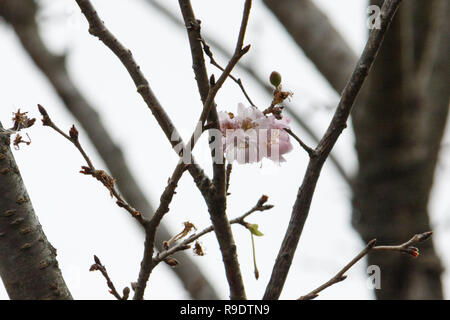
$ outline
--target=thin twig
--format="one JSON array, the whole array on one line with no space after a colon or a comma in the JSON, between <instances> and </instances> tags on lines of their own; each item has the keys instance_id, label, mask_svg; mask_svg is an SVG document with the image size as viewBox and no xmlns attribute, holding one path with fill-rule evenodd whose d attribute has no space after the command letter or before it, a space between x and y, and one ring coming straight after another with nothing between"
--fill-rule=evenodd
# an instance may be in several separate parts
<instances>
[{"instance_id":1,"label":"thin twig","mask_svg":"<svg viewBox=\"0 0 450 320\"><path fill-rule=\"evenodd\" d=\"M303 181L299 189L293 208L290 221L283 241L273 268L271 277L267 287L263 298L269 300L278 299L280 295L287 277L305 223L308 215L316 185L322 168L331 151L346 125L349 116L356 98L372 66L385 35L399 5L402 0L386 0L381 10L381 16L380 29L373 29L370 34L369 39L354 71L342 93L341 98L334 115L327 130L315 150L316 157L310 159Z\"/></svg>"},{"instance_id":2,"label":"thin twig","mask_svg":"<svg viewBox=\"0 0 450 320\"><path fill-rule=\"evenodd\" d=\"M203 46L203 49L205 53L209 58L210 59L210 63L216 67L220 70L223 71L225 70L215 59L209 45L207 43L204 38L201 38L201 42ZM251 106L255 106L245 89L243 85L242 81L239 77L239 79L235 78L231 73L229 76L235 83L237 83L246 98L251 105Z\"/></svg>"},{"instance_id":3,"label":"thin twig","mask_svg":"<svg viewBox=\"0 0 450 320\"><path fill-rule=\"evenodd\" d=\"M130 290L128 287L125 287L123 291L123 295L121 296L117 291L114 285L107 272L106 268L101 262L99 258L95 255L94 254L94 259L95 263L90 267L90 271L100 271L103 276L107 282L107 285L109 289L109 293L113 295L117 300L127 300L129 296Z\"/></svg>"},{"instance_id":4,"label":"thin twig","mask_svg":"<svg viewBox=\"0 0 450 320\"><path fill-rule=\"evenodd\" d=\"M199 118L199 122L204 125L204 124L214 105L214 99L218 92L233 69L242 56L246 54L250 48L250 44L243 48L243 40L248 22L249 15L251 6L251 0L246 0L240 31L238 39L234 53L218 80L210 87L206 97L204 100L204 104L202 112ZM192 147L199 138L199 134L192 134L189 143Z\"/></svg>"},{"instance_id":5,"label":"thin twig","mask_svg":"<svg viewBox=\"0 0 450 320\"><path fill-rule=\"evenodd\" d=\"M157 264L175 253L189 248L189 244L197 240L203 236L215 230L213 225L208 227L197 233L193 234L178 244L164 251L160 252L157 256L153 258L153 266L154 268ZM255 212L260 211L260 212L272 209L275 206L271 205L265 204L268 199L268 196L263 196L258 200L257 204L244 214L229 221L230 225L239 224L247 228L247 223L245 220L248 216Z\"/></svg>"},{"instance_id":6,"label":"thin twig","mask_svg":"<svg viewBox=\"0 0 450 320\"><path fill-rule=\"evenodd\" d=\"M134 300L142 300L145 292L147 282L154 267L152 259L155 248L155 242L157 229L163 217L169 210L169 206L175 193L175 189L180 178L187 167L180 161L180 165L177 166L164 191L161 197L159 206L151 220L146 224L145 228L146 234L144 246L144 253L138 279L135 287Z\"/></svg>"},{"instance_id":7,"label":"thin twig","mask_svg":"<svg viewBox=\"0 0 450 320\"><path fill-rule=\"evenodd\" d=\"M135 85L139 94L140 94L157 121L173 148L183 144L181 137L167 114L160 104L150 87L148 81L142 72L139 66L133 57L131 51L124 47L119 41L106 27L104 23L98 15L95 9L89 0L76 0L77 3L89 24L89 33L95 36L105 44L120 60L127 70ZM207 186L203 182L208 180L202 169L198 165L192 157L192 165L187 168L196 182L199 188ZM179 139L172 139L175 135ZM206 191L201 189L202 193Z\"/></svg>"},{"instance_id":8,"label":"thin twig","mask_svg":"<svg viewBox=\"0 0 450 320\"><path fill-rule=\"evenodd\" d=\"M343 268L334 276L329 280L317 288L313 290L309 293L297 299L300 300L310 300L316 298L320 292L329 287L346 279L347 277L345 274L348 270L371 251L385 251L392 252L392 251L405 253L416 257L420 254L417 248L411 245L425 241L431 237L432 233L431 231L420 234L414 235L411 239L404 243L399 245L391 246L375 246L376 242L376 239L371 240L363 250L355 257Z\"/></svg>"},{"instance_id":9,"label":"thin twig","mask_svg":"<svg viewBox=\"0 0 450 320\"><path fill-rule=\"evenodd\" d=\"M229 189L231 176L232 170L232 164L230 163L228 163L226 169L226 187L225 189L227 197L229 195L228 191Z\"/></svg>"},{"instance_id":10,"label":"thin twig","mask_svg":"<svg viewBox=\"0 0 450 320\"><path fill-rule=\"evenodd\" d=\"M116 200L116 204L130 213L132 217L136 219L140 224L144 225L145 221L141 212L133 208L128 202L123 199L115 187L115 180L102 170L97 170L79 142L78 131L73 124L72 128L71 128L68 135L59 128L51 119L44 107L38 104L39 111L43 117L42 121L44 126L50 127L69 141L78 149L87 164L87 167L83 166L81 173L88 175L90 175L98 180L107 188L110 193Z\"/></svg>"},{"instance_id":11,"label":"thin twig","mask_svg":"<svg viewBox=\"0 0 450 320\"><path fill-rule=\"evenodd\" d=\"M284 130L297 141L300 145L308 154L310 158L314 157L315 155L315 151L304 143L297 135L293 133L291 129L285 128Z\"/></svg>"}]
</instances>

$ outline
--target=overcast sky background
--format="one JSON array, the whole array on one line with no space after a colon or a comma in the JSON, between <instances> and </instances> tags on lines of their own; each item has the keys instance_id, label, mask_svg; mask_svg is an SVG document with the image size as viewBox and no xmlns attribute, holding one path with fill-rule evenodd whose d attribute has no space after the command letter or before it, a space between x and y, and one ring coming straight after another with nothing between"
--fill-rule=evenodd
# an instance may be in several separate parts
<instances>
[{"instance_id":1,"label":"overcast sky background","mask_svg":"<svg viewBox=\"0 0 450 320\"><path fill-rule=\"evenodd\" d=\"M39 122L28 132L33 142L14 153L38 217L50 242L58 251L58 260L69 288L76 299L113 299L101 274L88 271L95 254L99 256L117 287L121 289L137 279L143 248L143 235L136 229L127 212L117 207L103 186L92 179L78 173L83 160L75 148L52 130L42 127ZM124 68L107 48L87 32L87 24L73 0L40 0L43 7L40 16L41 34L54 52L68 52L68 68L76 84L98 111L115 140L123 149L136 178L155 207L178 160L164 135L139 95ZM191 58L186 32L172 25L144 1L93 0L98 13L110 29L132 52L148 79L153 90L184 138L190 136L200 112L201 104L191 68ZM231 218L240 215L252 207L262 194L267 194L274 209L253 215L246 220L258 224L264 236L255 239L260 279L254 280L250 237L248 231L239 226L233 228L247 293L250 299L261 299L289 219L296 194L306 168L308 157L296 144L294 150L286 156L287 162L279 166L266 160L262 164L233 166L227 215ZM322 172L303 234L281 298L292 299L304 294L327 280L363 248L364 244L350 225L351 217L350 192L331 164L327 163ZM262 77L267 78L272 70L278 70L283 76L283 87L294 92L291 106L296 108L321 135L325 130L338 99L329 86L260 1L255 0L245 41L253 47L242 61L254 66ZM39 118L36 103L44 105L53 119L61 128L68 129L74 121L48 83L23 50L13 33L4 23L0 23L0 119L5 127L10 127L12 112L20 108ZM202 30L232 50L239 30L243 1L192 0L196 17L202 21ZM450 184L450 146L442 152L430 205L431 218L435 232L434 241L445 268L450 267L450 202L448 195ZM361 53L366 37L366 0L315 0L356 52ZM176 233L182 230L182 222L189 220L201 229L210 225L209 217L203 200L189 175L185 173L164 222ZM366 285L365 263L359 263L349 271L347 280L324 291L318 299L373 299L373 292ZM225 300L228 296L228 288L217 242L212 233L200 239L207 256L194 258ZM166 265L159 265L152 274L146 295L147 299L185 299L189 297ZM236 84L228 80L216 98L218 109L236 112L238 102L248 104ZM349 128L340 138L335 148L336 154L349 172L355 172L356 164L352 132ZM242 78L251 97L262 108L270 104L270 97L238 68L234 74ZM206 139L201 139L194 153L202 166L210 175L211 171ZM81 130L80 139L97 168L105 167ZM177 1L160 1L180 16ZM450 295L450 277L446 271L443 276L446 297ZM292 129L308 142L306 135L295 124ZM7 294L0 282L0 299L8 299ZM226 65L225 58L216 53L217 60ZM219 75L217 70L209 66L209 71ZM444 141L450 141L448 129Z\"/></svg>"}]
</instances>

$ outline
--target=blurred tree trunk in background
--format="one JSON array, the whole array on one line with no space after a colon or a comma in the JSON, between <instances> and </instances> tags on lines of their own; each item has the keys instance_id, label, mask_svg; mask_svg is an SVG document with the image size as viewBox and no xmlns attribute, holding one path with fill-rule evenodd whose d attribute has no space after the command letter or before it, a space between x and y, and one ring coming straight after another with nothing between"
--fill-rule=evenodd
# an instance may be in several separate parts
<instances>
[{"instance_id":1,"label":"blurred tree trunk in background","mask_svg":"<svg viewBox=\"0 0 450 320\"><path fill-rule=\"evenodd\" d=\"M352 120L356 139L356 148L359 161L359 170L352 185L353 193L353 224L365 242L377 237L379 243L403 243L413 234L430 230L428 210L429 198L445 125L448 116L449 88L449 38L450 2L446 0L405 0L396 15L354 109ZM293 39L339 95L356 63L356 56L325 15L311 0L263 0L264 4L269 8ZM368 260L369 264L379 265L381 269L381 289L375 292L378 299L442 299L441 276L442 268L431 241L424 243L420 258L414 261L406 255L370 254ZM371 4L382 6L383 0L372 0Z\"/></svg>"},{"instance_id":2,"label":"blurred tree trunk in background","mask_svg":"<svg viewBox=\"0 0 450 320\"><path fill-rule=\"evenodd\" d=\"M450 15L448 0L417 0L403 2L386 37L354 110L352 119L356 138L356 148L359 161L359 170L355 178L353 224L365 242L377 237L379 243L401 243L416 233L431 230L428 212L429 198L449 109L449 25ZM381 269L381 289L375 292L378 299L443 299L441 280L442 267L433 247L433 241L424 243L420 258L415 260L405 255L369 254L368 265L379 265ZM382 0L372 0L371 4L382 6Z\"/></svg>"},{"instance_id":3,"label":"blurred tree trunk in background","mask_svg":"<svg viewBox=\"0 0 450 320\"><path fill-rule=\"evenodd\" d=\"M10 299L31 300L64 300L72 298L63 278L56 259L56 250L47 239L37 218L9 145L10 141L9 136L3 133L0 137L0 275Z\"/></svg>"}]
</instances>

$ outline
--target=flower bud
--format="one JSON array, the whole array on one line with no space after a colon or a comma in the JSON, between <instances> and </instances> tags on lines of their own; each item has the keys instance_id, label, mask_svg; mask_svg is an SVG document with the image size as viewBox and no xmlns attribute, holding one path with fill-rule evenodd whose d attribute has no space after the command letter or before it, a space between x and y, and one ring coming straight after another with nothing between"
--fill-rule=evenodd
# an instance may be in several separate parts
<instances>
[{"instance_id":1,"label":"flower bud","mask_svg":"<svg viewBox=\"0 0 450 320\"><path fill-rule=\"evenodd\" d=\"M69 132L70 138L74 140L78 140L78 137L79 133L75 126L73 125L70 130Z\"/></svg>"},{"instance_id":2,"label":"flower bud","mask_svg":"<svg viewBox=\"0 0 450 320\"><path fill-rule=\"evenodd\" d=\"M274 71L273 71L270 76L270 83L277 88L281 83L281 76L278 72Z\"/></svg>"},{"instance_id":3,"label":"flower bud","mask_svg":"<svg viewBox=\"0 0 450 320\"><path fill-rule=\"evenodd\" d=\"M172 258L168 257L170 258L167 258L163 261L167 264L172 267L174 267L178 265L179 263L176 259Z\"/></svg>"}]
</instances>

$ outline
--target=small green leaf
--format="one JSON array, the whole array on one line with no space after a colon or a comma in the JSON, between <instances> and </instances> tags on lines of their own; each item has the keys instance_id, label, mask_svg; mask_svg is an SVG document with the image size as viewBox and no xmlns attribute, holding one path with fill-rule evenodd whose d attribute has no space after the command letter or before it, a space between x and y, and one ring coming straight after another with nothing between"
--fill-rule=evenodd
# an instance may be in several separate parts
<instances>
[{"instance_id":1,"label":"small green leaf","mask_svg":"<svg viewBox=\"0 0 450 320\"><path fill-rule=\"evenodd\" d=\"M247 228L253 235L258 236L263 236L264 234L258 230L258 224L247 224Z\"/></svg>"}]
</instances>

